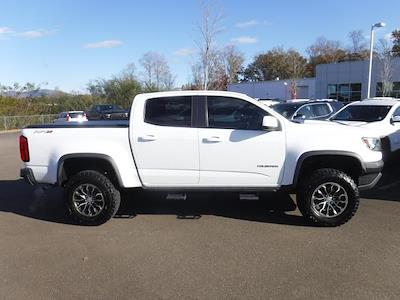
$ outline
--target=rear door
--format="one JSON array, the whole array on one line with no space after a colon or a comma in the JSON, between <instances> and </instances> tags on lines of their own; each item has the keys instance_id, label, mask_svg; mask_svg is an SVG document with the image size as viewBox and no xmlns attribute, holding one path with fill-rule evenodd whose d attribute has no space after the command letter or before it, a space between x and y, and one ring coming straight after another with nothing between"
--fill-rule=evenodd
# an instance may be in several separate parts
<instances>
[{"instance_id":1,"label":"rear door","mask_svg":"<svg viewBox=\"0 0 400 300\"><path fill-rule=\"evenodd\" d=\"M274 131L262 130L262 118L269 113L250 102L241 99L217 96L208 96L206 100L206 113L208 120L206 120L206 128L199 128L200 162L200 185L204 186L227 187L274 187L279 185L286 153L285 133L282 128Z\"/></svg>"},{"instance_id":2,"label":"rear door","mask_svg":"<svg viewBox=\"0 0 400 300\"><path fill-rule=\"evenodd\" d=\"M134 108L135 112L133 118L133 128L131 128L131 138L133 151L140 178L145 186L164 186L168 187L179 186L194 186L198 184L199 180L199 160L198 137L198 129L192 127L192 117L193 103L191 96L174 96L172 97L159 97L146 100Z\"/></svg>"}]
</instances>

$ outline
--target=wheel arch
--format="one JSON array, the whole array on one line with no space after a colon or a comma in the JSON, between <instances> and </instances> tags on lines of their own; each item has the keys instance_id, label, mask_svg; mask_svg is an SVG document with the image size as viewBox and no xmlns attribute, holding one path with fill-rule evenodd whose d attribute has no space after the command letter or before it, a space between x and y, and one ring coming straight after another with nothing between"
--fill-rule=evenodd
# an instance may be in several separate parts
<instances>
[{"instance_id":1,"label":"wheel arch","mask_svg":"<svg viewBox=\"0 0 400 300\"><path fill-rule=\"evenodd\" d=\"M354 181L358 183L358 177L363 174L366 170L361 158L357 153L345 151L311 151L302 154L298 159L294 174L293 181L293 187L297 187L301 179L302 175L307 173L308 171L313 170L320 168L332 168L337 169L344 172L353 177Z\"/></svg>"},{"instance_id":2,"label":"wheel arch","mask_svg":"<svg viewBox=\"0 0 400 300\"><path fill-rule=\"evenodd\" d=\"M122 188L123 186L122 178L120 174L117 166L114 160L109 156L104 154L94 153L75 153L73 154L68 154L61 157L58 162L57 171L57 185L62 186L69 178L75 174L80 171L87 170L93 170L103 172L105 172L107 177L115 184Z\"/></svg>"}]
</instances>

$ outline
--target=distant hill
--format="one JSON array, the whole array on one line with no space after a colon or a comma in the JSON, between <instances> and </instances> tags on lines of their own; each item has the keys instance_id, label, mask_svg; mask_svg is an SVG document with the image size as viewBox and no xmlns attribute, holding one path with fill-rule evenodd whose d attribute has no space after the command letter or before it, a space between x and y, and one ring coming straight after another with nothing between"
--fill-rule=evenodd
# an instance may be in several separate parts
<instances>
[{"instance_id":1,"label":"distant hill","mask_svg":"<svg viewBox=\"0 0 400 300\"><path fill-rule=\"evenodd\" d=\"M33 91L25 92L9 91L1 93L1 95L10 97L21 98L36 98L46 96L54 96L61 93L66 93L58 90L44 89L40 89Z\"/></svg>"}]
</instances>

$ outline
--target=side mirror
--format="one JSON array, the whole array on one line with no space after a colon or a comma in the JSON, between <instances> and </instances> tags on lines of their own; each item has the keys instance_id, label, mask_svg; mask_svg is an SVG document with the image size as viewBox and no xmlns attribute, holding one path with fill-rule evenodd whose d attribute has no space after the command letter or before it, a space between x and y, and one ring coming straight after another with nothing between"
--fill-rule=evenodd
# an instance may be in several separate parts
<instances>
[{"instance_id":1,"label":"side mirror","mask_svg":"<svg viewBox=\"0 0 400 300\"><path fill-rule=\"evenodd\" d=\"M391 123L396 123L400 122L400 116L393 116L391 119Z\"/></svg>"},{"instance_id":2,"label":"side mirror","mask_svg":"<svg viewBox=\"0 0 400 300\"><path fill-rule=\"evenodd\" d=\"M305 120L306 119L305 115L301 114L297 114L293 116L293 120Z\"/></svg>"},{"instance_id":3,"label":"side mirror","mask_svg":"<svg viewBox=\"0 0 400 300\"><path fill-rule=\"evenodd\" d=\"M275 130L279 128L279 123L277 119L275 117L271 116L265 116L263 117L262 126L264 129Z\"/></svg>"}]
</instances>

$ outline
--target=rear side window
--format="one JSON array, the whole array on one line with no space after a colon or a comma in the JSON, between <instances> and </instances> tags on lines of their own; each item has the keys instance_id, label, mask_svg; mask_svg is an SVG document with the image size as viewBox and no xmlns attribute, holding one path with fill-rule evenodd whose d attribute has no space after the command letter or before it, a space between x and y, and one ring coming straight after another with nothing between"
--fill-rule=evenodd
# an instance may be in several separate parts
<instances>
[{"instance_id":1,"label":"rear side window","mask_svg":"<svg viewBox=\"0 0 400 300\"><path fill-rule=\"evenodd\" d=\"M208 127L211 128L236 129L249 130L262 130L262 121L264 116L268 115L268 113L252 103L243 100L232 98L207 96L208 122Z\"/></svg>"},{"instance_id":2,"label":"rear side window","mask_svg":"<svg viewBox=\"0 0 400 300\"><path fill-rule=\"evenodd\" d=\"M325 103L321 103L319 104L312 104L304 105L301 109L300 108L296 114L297 115L303 115L306 119L310 119L327 116L332 112L330 107L326 104Z\"/></svg>"},{"instance_id":3,"label":"rear side window","mask_svg":"<svg viewBox=\"0 0 400 300\"><path fill-rule=\"evenodd\" d=\"M163 126L184 127L191 127L192 104L192 100L190 96L184 96L182 97L167 97L148 99L145 106L145 122L151 124Z\"/></svg>"}]
</instances>

